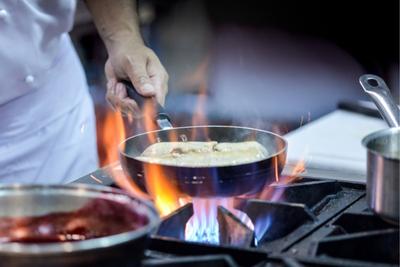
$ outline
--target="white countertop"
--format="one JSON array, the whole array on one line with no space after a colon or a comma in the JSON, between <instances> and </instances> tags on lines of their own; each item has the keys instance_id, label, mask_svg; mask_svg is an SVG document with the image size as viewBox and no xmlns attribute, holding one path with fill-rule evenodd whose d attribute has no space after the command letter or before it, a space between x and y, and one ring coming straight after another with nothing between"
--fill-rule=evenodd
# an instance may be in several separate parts
<instances>
[{"instance_id":1,"label":"white countertop","mask_svg":"<svg viewBox=\"0 0 400 267\"><path fill-rule=\"evenodd\" d=\"M306 166L306 171L305 175L312 177L323 178L331 178L341 180L364 182L366 181L366 151L361 142L362 138L370 133L388 127L383 120L343 110L337 110L291 132L285 136L288 142L288 147L287 166L285 167L284 174L290 173L291 169L299 160L304 159Z\"/></svg>"}]
</instances>

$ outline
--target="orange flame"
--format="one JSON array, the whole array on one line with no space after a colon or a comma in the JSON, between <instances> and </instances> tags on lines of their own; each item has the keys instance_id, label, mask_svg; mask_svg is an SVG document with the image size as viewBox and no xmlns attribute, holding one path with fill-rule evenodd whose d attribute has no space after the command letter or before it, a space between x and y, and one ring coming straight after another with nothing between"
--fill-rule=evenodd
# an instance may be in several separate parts
<instances>
[{"instance_id":1,"label":"orange flame","mask_svg":"<svg viewBox=\"0 0 400 267\"><path fill-rule=\"evenodd\" d=\"M291 183L292 183L302 178L301 176L306 170L306 166L305 161L304 159L300 159L296 164L289 175L283 176L282 176L277 180L279 180L277 184L281 185L285 185Z\"/></svg>"},{"instance_id":2,"label":"orange flame","mask_svg":"<svg viewBox=\"0 0 400 267\"><path fill-rule=\"evenodd\" d=\"M207 125L208 123L205 110L208 92L208 82L207 75L208 77L209 56L206 56L199 64L195 70L189 75L184 77L184 78L181 82L182 86L186 88L195 88L198 94L196 104L193 113L192 121L192 125L196 126ZM208 133L207 128L193 128L191 135L191 140L198 140L199 137L209 137Z\"/></svg>"},{"instance_id":3,"label":"orange flame","mask_svg":"<svg viewBox=\"0 0 400 267\"><path fill-rule=\"evenodd\" d=\"M131 194L135 196L143 199L150 200L151 198L146 194L134 183L132 179L127 178L120 164L119 163L115 163L110 166L109 165L105 171L106 172L111 176L117 185L127 191Z\"/></svg>"},{"instance_id":4,"label":"orange flame","mask_svg":"<svg viewBox=\"0 0 400 267\"><path fill-rule=\"evenodd\" d=\"M207 84L203 83L200 86L200 90L198 96L197 101L192 119L192 125L205 125L207 124L207 120L205 112L205 106L207 99L207 90L206 85Z\"/></svg>"},{"instance_id":5,"label":"orange flame","mask_svg":"<svg viewBox=\"0 0 400 267\"><path fill-rule=\"evenodd\" d=\"M162 166L153 164L153 165L148 164L145 169L145 175L146 187L156 206L161 216L167 215L190 201L191 198L181 193L177 187L165 173ZM205 79L208 67L208 58L206 58L198 67L191 77L182 82L184 83L199 86L200 90L194 113L192 120L192 125L204 125L208 123L204 112L204 109L207 97L207 81ZM155 112L154 107L149 103L143 108L144 119L144 123L146 131L150 131L155 129L155 125L153 120ZM152 144L161 141L184 141L189 137L183 136L177 136L175 131L169 131L168 140L157 140L157 134L148 134L148 141ZM192 133L191 140L196 140L199 133L195 128ZM203 136L208 136L207 128L202 128L206 132L202 132Z\"/></svg>"},{"instance_id":6,"label":"orange flame","mask_svg":"<svg viewBox=\"0 0 400 267\"><path fill-rule=\"evenodd\" d=\"M104 115L102 122L97 122L98 153L99 153L100 166L102 167L113 163L119 160L118 146L125 138L125 132L123 120L120 112L107 109Z\"/></svg>"},{"instance_id":7,"label":"orange flame","mask_svg":"<svg viewBox=\"0 0 400 267\"><path fill-rule=\"evenodd\" d=\"M153 165L148 165L145 169L145 173L146 187L155 204L155 205L161 216L167 215L182 206L182 204L186 204L185 198L165 175L163 171L161 166Z\"/></svg>"},{"instance_id":8,"label":"orange flame","mask_svg":"<svg viewBox=\"0 0 400 267\"><path fill-rule=\"evenodd\" d=\"M286 162L285 161L285 157L274 157L273 162L275 171L274 176L275 174L275 182L268 186L264 188L264 190L257 196L261 199L263 199L275 201L280 200L284 192L283 187L276 189L277 187L272 186L280 186L289 184L301 179L302 179L302 175L306 170L306 164L305 160L308 150L306 149L303 156L301 160L298 161L292 169L290 174L286 175L280 175L279 171L279 166L284 166ZM276 144L278 152L284 148L284 143L278 140ZM275 132L281 133L279 129L275 128Z\"/></svg>"},{"instance_id":9,"label":"orange flame","mask_svg":"<svg viewBox=\"0 0 400 267\"><path fill-rule=\"evenodd\" d=\"M145 176L146 188L148 192L153 200L161 216L167 215L180 207L188 202L186 197L181 194L178 189L165 174L162 166L155 164L147 164L145 167ZM155 111L153 106L150 103L145 105L143 109L145 129L147 130L154 129L155 125L153 120ZM151 133L147 135L149 143L153 144L160 141L155 133ZM178 137L173 134L168 135L168 140L163 141L177 141Z\"/></svg>"},{"instance_id":10,"label":"orange flame","mask_svg":"<svg viewBox=\"0 0 400 267\"><path fill-rule=\"evenodd\" d=\"M207 82L205 79L200 83L199 87L199 91L197 99L197 102L194 111L192 119L192 125L197 126L203 126L208 124L208 122L205 110L206 110L207 92ZM208 140L209 132L208 134L208 129L209 128L205 127L203 128L193 128L191 135L191 140L200 141L207 141L205 140L198 139L203 137Z\"/></svg>"},{"instance_id":11,"label":"orange flame","mask_svg":"<svg viewBox=\"0 0 400 267\"><path fill-rule=\"evenodd\" d=\"M279 176L276 174L275 180L276 182L270 185L279 186L286 185L302 179L301 175L305 172L306 168L305 160L299 160L294 167L289 175L283 175ZM280 200L284 192L284 188L275 187L271 186L267 186L259 195L259 198L273 201L277 201ZM278 162L277 160L274 162Z\"/></svg>"},{"instance_id":12,"label":"orange flame","mask_svg":"<svg viewBox=\"0 0 400 267\"><path fill-rule=\"evenodd\" d=\"M97 130L98 146L100 165L103 169L102 170L110 176L119 187L140 198L148 199L150 198L138 188L131 179L127 179L119 163L119 153L118 148L121 143L126 137L124 123L121 113L107 108L105 112L98 111L97 113L102 121L97 121ZM93 174L89 176L96 182L100 184L104 182ZM129 117L128 119L130 123L133 120Z\"/></svg>"}]
</instances>

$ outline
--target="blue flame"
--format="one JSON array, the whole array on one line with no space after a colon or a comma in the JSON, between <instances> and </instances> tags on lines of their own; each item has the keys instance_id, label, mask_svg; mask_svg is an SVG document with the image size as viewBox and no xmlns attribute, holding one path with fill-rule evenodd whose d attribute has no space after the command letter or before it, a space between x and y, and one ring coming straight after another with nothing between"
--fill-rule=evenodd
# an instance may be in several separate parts
<instances>
[{"instance_id":1,"label":"blue flame","mask_svg":"<svg viewBox=\"0 0 400 267\"><path fill-rule=\"evenodd\" d=\"M193 199L193 209L194 213L193 215L186 225L185 232L185 239L188 241L207 243L215 244L219 244L219 226L217 218L217 200Z\"/></svg>"},{"instance_id":2,"label":"blue flame","mask_svg":"<svg viewBox=\"0 0 400 267\"><path fill-rule=\"evenodd\" d=\"M269 214L263 218L259 218L255 223L254 231L256 240L258 243L263 238L268 231L272 223L272 216Z\"/></svg>"},{"instance_id":3,"label":"blue flame","mask_svg":"<svg viewBox=\"0 0 400 267\"><path fill-rule=\"evenodd\" d=\"M193 210L193 215L187 223L185 230L185 240L195 242L207 243L214 244L220 244L219 231L219 225L217 217L218 209L219 206L226 208L228 210L250 229L254 231L254 226L249 217L244 212L237 210L233 208L233 199L223 198L206 199L192 198Z\"/></svg>"}]
</instances>

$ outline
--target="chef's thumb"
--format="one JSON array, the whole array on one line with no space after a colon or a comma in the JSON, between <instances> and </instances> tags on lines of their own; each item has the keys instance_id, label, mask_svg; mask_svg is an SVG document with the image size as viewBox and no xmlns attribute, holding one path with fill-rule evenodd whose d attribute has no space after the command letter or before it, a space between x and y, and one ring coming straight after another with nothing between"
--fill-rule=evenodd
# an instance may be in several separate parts
<instances>
[{"instance_id":1,"label":"chef's thumb","mask_svg":"<svg viewBox=\"0 0 400 267\"><path fill-rule=\"evenodd\" d=\"M140 94L144 96L152 96L156 94L155 89L147 73L146 66L146 64L135 64L137 65L133 65L130 69L131 70L128 74L129 77L133 85Z\"/></svg>"}]
</instances>

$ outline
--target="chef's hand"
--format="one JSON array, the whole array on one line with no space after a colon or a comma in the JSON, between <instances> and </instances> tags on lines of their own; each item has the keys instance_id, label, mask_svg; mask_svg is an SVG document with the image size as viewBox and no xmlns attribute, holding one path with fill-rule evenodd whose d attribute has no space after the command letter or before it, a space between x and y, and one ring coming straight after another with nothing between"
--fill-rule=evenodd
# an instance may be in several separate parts
<instances>
[{"instance_id":1,"label":"chef's hand","mask_svg":"<svg viewBox=\"0 0 400 267\"><path fill-rule=\"evenodd\" d=\"M130 80L138 92L142 95L148 97L155 96L157 100L160 104L164 105L165 98L168 90L168 75L155 53L149 48L142 44L124 43L112 48L109 53L109 57L105 65L105 70L107 81L107 91L106 98L113 108L119 110L124 114L139 115L140 111L135 101L129 98L125 87L123 83L119 82L121 80Z\"/></svg>"},{"instance_id":2,"label":"chef's hand","mask_svg":"<svg viewBox=\"0 0 400 267\"><path fill-rule=\"evenodd\" d=\"M105 66L105 70L107 79L107 99L113 107L120 110L125 114L140 115L139 109L134 100L128 98L125 86L118 81L125 80L130 80L140 95L149 97L154 95L159 103L163 105L167 91L168 76L164 68L155 54L151 49L145 46L139 31L138 22L138 16L136 10L136 1L128 0L86 0L86 4L90 10L99 33L103 40L109 56Z\"/></svg>"}]
</instances>

